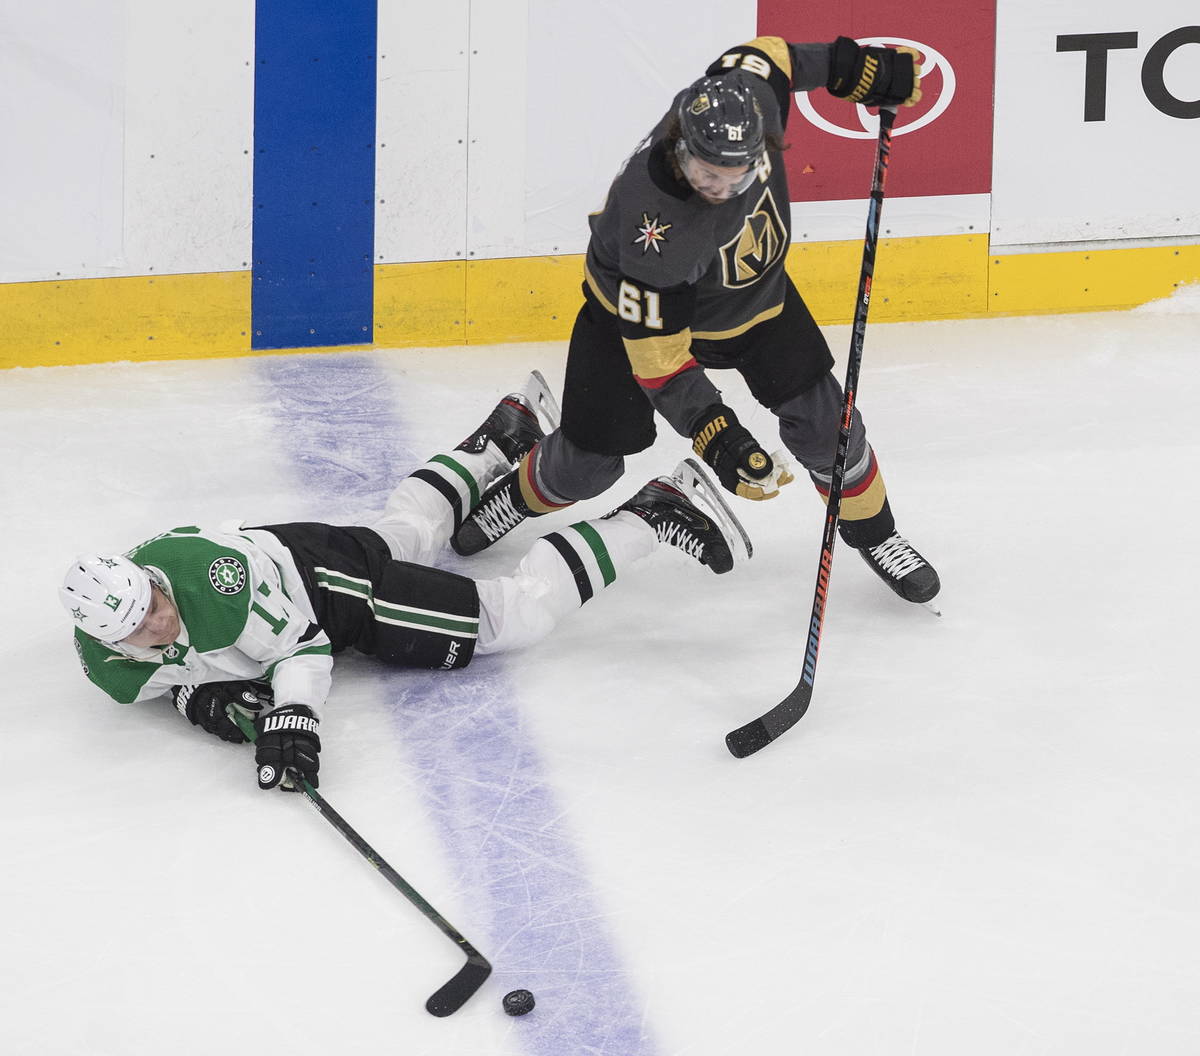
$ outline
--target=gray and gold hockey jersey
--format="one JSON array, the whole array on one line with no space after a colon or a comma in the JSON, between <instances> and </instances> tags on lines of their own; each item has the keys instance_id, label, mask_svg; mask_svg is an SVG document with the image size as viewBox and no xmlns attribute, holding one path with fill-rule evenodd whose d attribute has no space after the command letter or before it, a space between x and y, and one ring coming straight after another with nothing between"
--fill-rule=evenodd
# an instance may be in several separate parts
<instances>
[{"instance_id":1,"label":"gray and gold hockey jersey","mask_svg":"<svg viewBox=\"0 0 1200 1056\"><path fill-rule=\"evenodd\" d=\"M692 340L717 341L739 335L782 312L785 284L784 262L791 236L789 190L780 151L766 150L750 188L718 206L706 202L682 179L674 165L667 131L683 93L625 164L611 186L603 209L590 217L591 233L584 273L588 289L605 310L615 315L636 380L662 411L661 391L696 364L691 351ZM760 37L726 52L705 71L711 76L736 67L750 73L768 135L783 136L792 92L824 86L829 72L828 44L789 44L778 37Z\"/></svg>"}]
</instances>

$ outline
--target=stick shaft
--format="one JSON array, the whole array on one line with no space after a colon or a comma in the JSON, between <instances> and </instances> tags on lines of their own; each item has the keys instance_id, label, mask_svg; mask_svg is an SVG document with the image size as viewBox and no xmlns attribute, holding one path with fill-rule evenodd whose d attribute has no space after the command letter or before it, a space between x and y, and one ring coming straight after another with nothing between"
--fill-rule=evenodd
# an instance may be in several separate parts
<instances>
[{"instance_id":1,"label":"stick shaft","mask_svg":"<svg viewBox=\"0 0 1200 1056\"><path fill-rule=\"evenodd\" d=\"M782 701L758 718L726 735L726 745L734 757L743 758L760 750L802 718L811 702L840 512L846 467L872 287L879 228L891 147L891 130L895 115L894 109L882 108L879 115L880 123L869 208L847 366L837 444L832 472L812 608L808 628L803 669L798 683Z\"/></svg>"},{"instance_id":2,"label":"stick shaft","mask_svg":"<svg viewBox=\"0 0 1200 1056\"><path fill-rule=\"evenodd\" d=\"M410 902L465 954L467 961L455 975L427 1000L426 1009L435 1016L443 1017L454 1013L478 989L493 971L487 959L410 884L342 817L306 779L290 772L289 779L298 785L306 800L329 823ZM253 722L236 708L230 708L231 716L252 744L258 737Z\"/></svg>"}]
</instances>

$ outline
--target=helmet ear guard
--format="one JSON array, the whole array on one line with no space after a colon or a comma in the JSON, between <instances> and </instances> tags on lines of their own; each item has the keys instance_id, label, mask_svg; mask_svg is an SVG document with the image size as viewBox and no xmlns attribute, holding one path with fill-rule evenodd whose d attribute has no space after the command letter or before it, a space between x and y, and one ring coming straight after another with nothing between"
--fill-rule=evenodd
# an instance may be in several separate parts
<instances>
[{"instance_id":1,"label":"helmet ear guard","mask_svg":"<svg viewBox=\"0 0 1200 1056\"><path fill-rule=\"evenodd\" d=\"M148 572L124 556L103 557L89 554L78 557L69 567L59 590L60 601L70 614L76 625L88 635L109 644L118 643L136 630L149 612L152 593L152 581Z\"/></svg>"}]
</instances>

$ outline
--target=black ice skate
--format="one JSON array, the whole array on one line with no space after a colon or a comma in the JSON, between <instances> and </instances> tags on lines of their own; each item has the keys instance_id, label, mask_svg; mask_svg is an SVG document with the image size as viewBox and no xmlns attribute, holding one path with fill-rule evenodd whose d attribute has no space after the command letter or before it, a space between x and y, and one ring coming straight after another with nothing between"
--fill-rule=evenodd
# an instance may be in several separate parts
<instances>
[{"instance_id":1,"label":"black ice skate","mask_svg":"<svg viewBox=\"0 0 1200 1056\"><path fill-rule=\"evenodd\" d=\"M532 371L523 391L507 394L496 406L481 426L457 446L456 450L479 454L485 449L489 441L493 442L510 464L515 464L545 436L538 414L540 408L550 429L557 428L559 414L557 405L539 371Z\"/></svg>"},{"instance_id":2,"label":"black ice skate","mask_svg":"<svg viewBox=\"0 0 1200 1056\"><path fill-rule=\"evenodd\" d=\"M453 550L460 555L469 556L480 552L490 546L528 517L540 515L532 512L522 496L518 478L521 467L512 470L490 486L450 540Z\"/></svg>"},{"instance_id":3,"label":"black ice skate","mask_svg":"<svg viewBox=\"0 0 1200 1056\"><path fill-rule=\"evenodd\" d=\"M543 425L548 432L558 427L560 416L559 407L539 371L532 371L523 391L505 396L479 429L459 445L458 450L481 452L489 441L493 442L510 463L518 463L544 436ZM518 481L518 469L514 469L493 483L484 493L450 540L452 549L460 555L468 556L481 552L507 533L528 516L535 516L522 497Z\"/></svg>"},{"instance_id":4,"label":"black ice skate","mask_svg":"<svg viewBox=\"0 0 1200 1056\"><path fill-rule=\"evenodd\" d=\"M753 554L752 545L742 526L699 464L692 459L685 459L670 476L661 476L647 483L636 495L607 516L626 510L638 515L653 528L661 541L678 548L719 574L729 572L734 565L736 541L740 539L741 547L747 558Z\"/></svg>"},{"instance_id":5,"label":"black ice skate","mask_svg":"<svg viewBox=\"0 0 1200 1056\"><path fill-rule=\"evenodd\" d=\"M895 593L906 600L921 604L928 604L940 591L940 580L934 568L903 538L894 531L883 543L873 547L863 547L858 551L866 562Z\"/></svg>"}]
</instances>

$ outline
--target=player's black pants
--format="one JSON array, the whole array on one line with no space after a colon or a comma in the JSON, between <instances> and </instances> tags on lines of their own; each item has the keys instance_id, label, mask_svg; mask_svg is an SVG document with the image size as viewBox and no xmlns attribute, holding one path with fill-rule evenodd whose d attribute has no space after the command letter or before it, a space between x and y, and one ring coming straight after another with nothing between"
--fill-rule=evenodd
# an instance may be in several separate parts
<instances>
[{"instance_id":1,"label":"player's black pants","mask_svg":"<svg viewBox=\"0 0 1200 1056\"><path fill-rule=\"evenodd\" d=\"M633 375L618 328L617 318L599 303L584 284L585 302L577 316L570 342L562 402L562 432L574 445L600 455L629 455L650 447L656 439L654 409ZM692 340L692 354L705 369L735 369L743 376L753 397L776 414L787 401L815 385L830 370L834 361L823 335L788 276L781 313L736 336L720 340Z\"/></svg>"},{"instance_id":2,"label":"player's black pants","mask_svg":"<svg viewBox=\"0 0 1200 1056\"><path fill-rule=\"evenodd\" d=\"M384 541L371 529L359 526L342 527L312 522L262 526L278 538L293 556L319 624L329 637L335 653L349 647L395 666L445 669L466 666L473 654L478 633L480 607L477 587L472 579L428 566L393 560Z\"/></svg>"}]
</instances>

